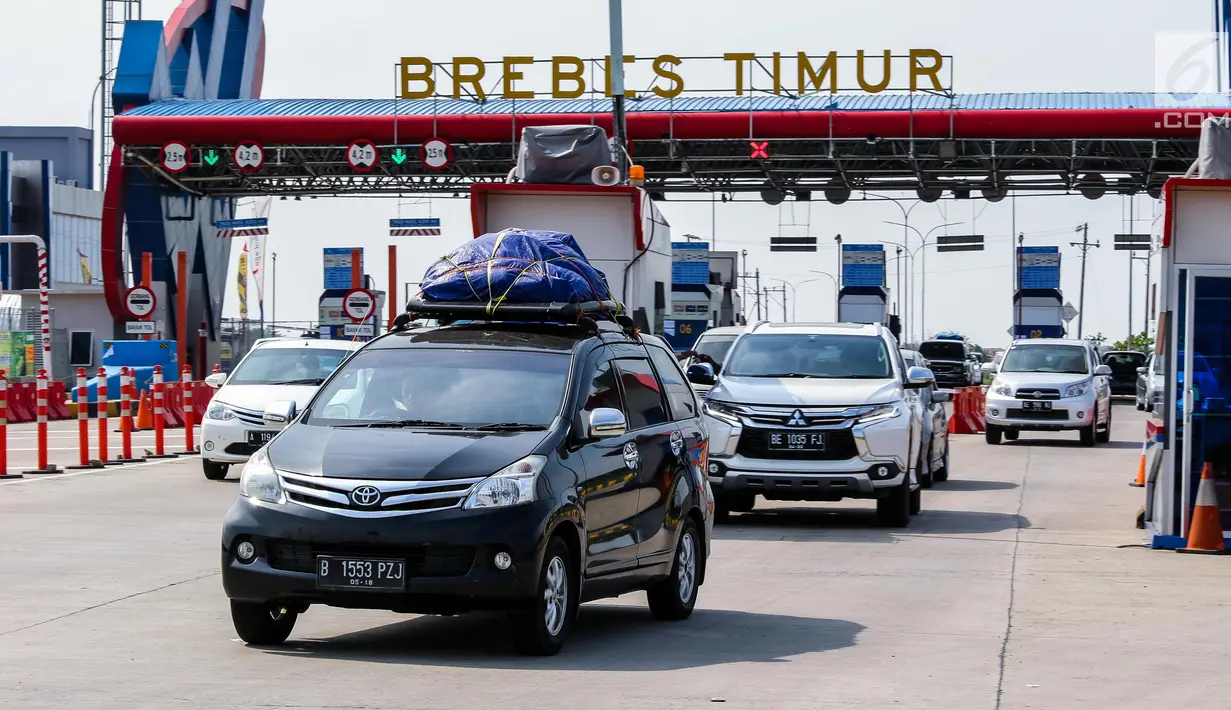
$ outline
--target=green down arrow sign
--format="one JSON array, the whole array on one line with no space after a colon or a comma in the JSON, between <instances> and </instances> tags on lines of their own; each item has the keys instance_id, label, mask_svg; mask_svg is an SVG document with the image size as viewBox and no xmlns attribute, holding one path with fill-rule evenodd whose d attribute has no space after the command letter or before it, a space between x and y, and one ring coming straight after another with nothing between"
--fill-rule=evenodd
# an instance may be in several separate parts
<instances>
[{"instance_id":1,"label":"green down arrow sign","mask_svg":"<svg viewBox=\"0 0 1231 710\"><path fill-rule=\"evenodd\" d=\"M203 160L209 165L214 166L219 159L219 157L214 149L210 149L207 154L203 155Z\"/></svg>"},{"instance_id":2,"label":"green down arrow sign","mask_svg":"<svg viewBox=\"0 0 1231 710\"><path fill-rule=\"evenodd\" d=\"M394 150L391 156L394 162L399 165L403 163L408 157L402 148L398 148Z\"/></svg>"}]
</instances>

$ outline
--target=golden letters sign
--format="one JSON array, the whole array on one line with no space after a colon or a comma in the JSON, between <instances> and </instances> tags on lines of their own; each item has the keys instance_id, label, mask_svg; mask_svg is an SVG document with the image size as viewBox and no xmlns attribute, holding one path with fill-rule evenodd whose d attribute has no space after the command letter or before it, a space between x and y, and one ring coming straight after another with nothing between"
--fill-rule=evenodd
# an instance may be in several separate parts
<instances>
[{"instance_id":1,"label":"golden letters sign","mask_svg":"<svg viewBox=\"0 0 1231 710\"><path fill-rule=\"evenodd\" d=\"M624 57L625 75L649 65L653 73L648 92L661 98L674 98L686 92L683 64L711 60L727 64L736 96L753 91L776 94L836 93L847 90L875 93L886 91L946 91L952 88L941 76L950 58L933 49L911 49L907 55L893 55L889 50L873 53L810 55L804 52L758 56L750 52L727 53L720 57L683 59L668 53L651 58ZM548 59L513 55L496 62L486 62L474 57L456 57L447 63L434 63L425 57L403 57L400 62L400 98L421 99L436 96L519 99L547 96L554 98L575 98L598 91L597 83L602 82L604 96L611 96L610 56L597 61L571 56L554 56ZM540 84L550 85L548 91L535 91L525 88L527 71L537 74ZM638 92L626 88L625 97L636 98Z\"/></svg>"}]
</instances>

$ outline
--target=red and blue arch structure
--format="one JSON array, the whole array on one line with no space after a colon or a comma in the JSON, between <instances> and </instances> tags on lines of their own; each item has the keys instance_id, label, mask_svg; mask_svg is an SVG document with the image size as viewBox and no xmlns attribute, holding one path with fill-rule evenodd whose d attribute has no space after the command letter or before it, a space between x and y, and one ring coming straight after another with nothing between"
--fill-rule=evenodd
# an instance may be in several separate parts
<instances>
[{"instance_id":1,"label":"red and blue arch structure","mask_svg":"<svg viewBox=\"0 0 1231 710\"><path fill-rule=\"evenodd\" d=\"M212 222L232 216L234 196L272 193L287 177L328 180L303 187L307 195L372 190L372 172L355 181L342 158L346 144L361 137L382 146L413 146L437 136L451 140L460 156L457 170L416 172L411 162L384 173L386 190L458 190L475 183L504 180L521 127L594 123L611 131L610 102L586 98L517 100L260 99L264 55L263 0L186 0L166 22L135 22L127 27L116 83L115 152L108 177L104 216L104 268L109 306L118 320L123 318L119 238L127 221L131 254L155 253L155 280L164 281L175 298L169 254L186 247L207 294L201 319L217 326L230 242L215 238ZM1203 117L1231 113L1230 97L1221 94L1179 97L1142 93L965 94L961 95L837 95L652 98L630 102L627 121L634 160L646 167L647 180L676 171L661 183L666 190L757 190L762 183L704 185L685 181L684 171L713 158L762 177L784 169L785 160L771 153L772 169L749 157L749 139L792 142L802 165L814 158L818 183L811 185L807 167L791 178L794 190L824 189L843 166L825 151L840 143L853 160L867 158L871 166L887 164L875 145L883 139L903 169L916 171L920 182L892 189L916 189L935 170L950 170L954 175L980 171L994 182L1001 167L962 160L961 146L1011 145L1025 154L1039 153L1033 169L1027 154L1019 169L1059 172L1065 189L1082 190L1078 174L1128 172L1133 182L1108 189L1156 191L1169 175L1183 172L1192 160ZM161 145L171 140L228 151L241 140L314 151L317 169L300 174L233 174L195 183L187 173L174 183L150 169ZM693 164L682 167L678 148L691 149ZM946 143L958 145L957 159L946 155ZM910 163L934 148L930 163ZM1012 189L1040 189L1020 182Z\"/></svg>"}]
</instances>

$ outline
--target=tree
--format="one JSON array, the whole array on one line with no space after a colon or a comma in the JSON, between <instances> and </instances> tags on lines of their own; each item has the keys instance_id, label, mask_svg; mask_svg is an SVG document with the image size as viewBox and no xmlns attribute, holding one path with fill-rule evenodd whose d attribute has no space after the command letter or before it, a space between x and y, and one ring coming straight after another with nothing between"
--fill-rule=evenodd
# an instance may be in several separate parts
<instances>
[{"instance_id":1,"label":"tree","mask_svg":"<svg viewBox=\"0 0 1231 710\"><path fill-rule=\"evenodd\" d=\"M1092 343L1097 347L1101 347L1107 338L1100 332L1095 334L1091 335L1085 337L1085 340Z\"/></svg>"},{"instance_id":2,"label":"tree","mask_svg":"<svg viewBox=\"0 0 1231 710\"><path fill-rule=\"evenodd\" d=\"M1117 341L1111 345L1111 350L1121 350L1134 351L1147 353L1154 351L1154 337L1149 335L1144 331L1138 334L1132 335L1128 341L1123 340Z\"/></svg>"}]
</instances>

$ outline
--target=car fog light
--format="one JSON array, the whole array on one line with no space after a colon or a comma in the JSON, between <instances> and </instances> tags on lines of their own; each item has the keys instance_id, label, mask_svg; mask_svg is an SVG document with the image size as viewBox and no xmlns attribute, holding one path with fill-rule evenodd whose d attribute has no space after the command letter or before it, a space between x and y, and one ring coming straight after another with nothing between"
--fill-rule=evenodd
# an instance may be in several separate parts
<instances>
[{"instance_id":1,"label":"car fog light","mask_svg":"<svg viewBox=\"0 0 1231 710\"><path fill-rule=\"evenodd\" d=\"M511 556L506 552L497 552L494 558L494 565L500 570L507 570L512 564Z\"/></svg>"},{"instance_id":2,"label":"car fog light","mask_svg":"<svg viewBox=\"0 0 1231 710\"><path fill-rule=\"evenodd\" d=\"M1084 419L1084 412L1078 412L1076 416L1077 416L1078 419Z\"/></svg>"},{"instance_id":3,"label":"car fog light","mask_svg":"<svg viewBox=\"0 0 1231 710\"><path fill-rule=\"evenodd\" d=\"M995 408L989 408L989 411L991 415L995 417L1000 415L999 409Z\"/></svg>"},{"instance_id":4,"label":"car fog light","mask_svg":"<svg viewBox=\"0 0 1231 710\"><path fill-rule=\"evenodd\" d=\"M710 463L708 466L708 472L711 474L717 475L721 469L717 463Z\"/></svg>"},{"instance_id":5,"label":"car fog light","mask_svg":"<svg viewBox=\"0 0 1231 710\"><path fill-rule=\"evenodd\" d=\"M212 441L206 441L203 447L205 451L213 451L214 445Z\"/></svg>"},{"instance_id":6,"label":"car fog light","mask_svg":"<svg viewBox=\"0 0 1231 710\"><path fill-rule=\"evenodd\" d=\"M239 559L244 562L249 562L254 558L256 553L254 545L250 542L244 541L237 546L236 554Z\"/></svg>"},{"instance_id":7,"label":"car fog light","mask_svg":"<svg viewBox=\"0 0 1231 710\"><path fill-rule=\"evenodd\" d=\"M883 477L887 477L889 473L889 469L885 466L879 466L877 469L877 475Z\"/></svg>"}]
</instances>

